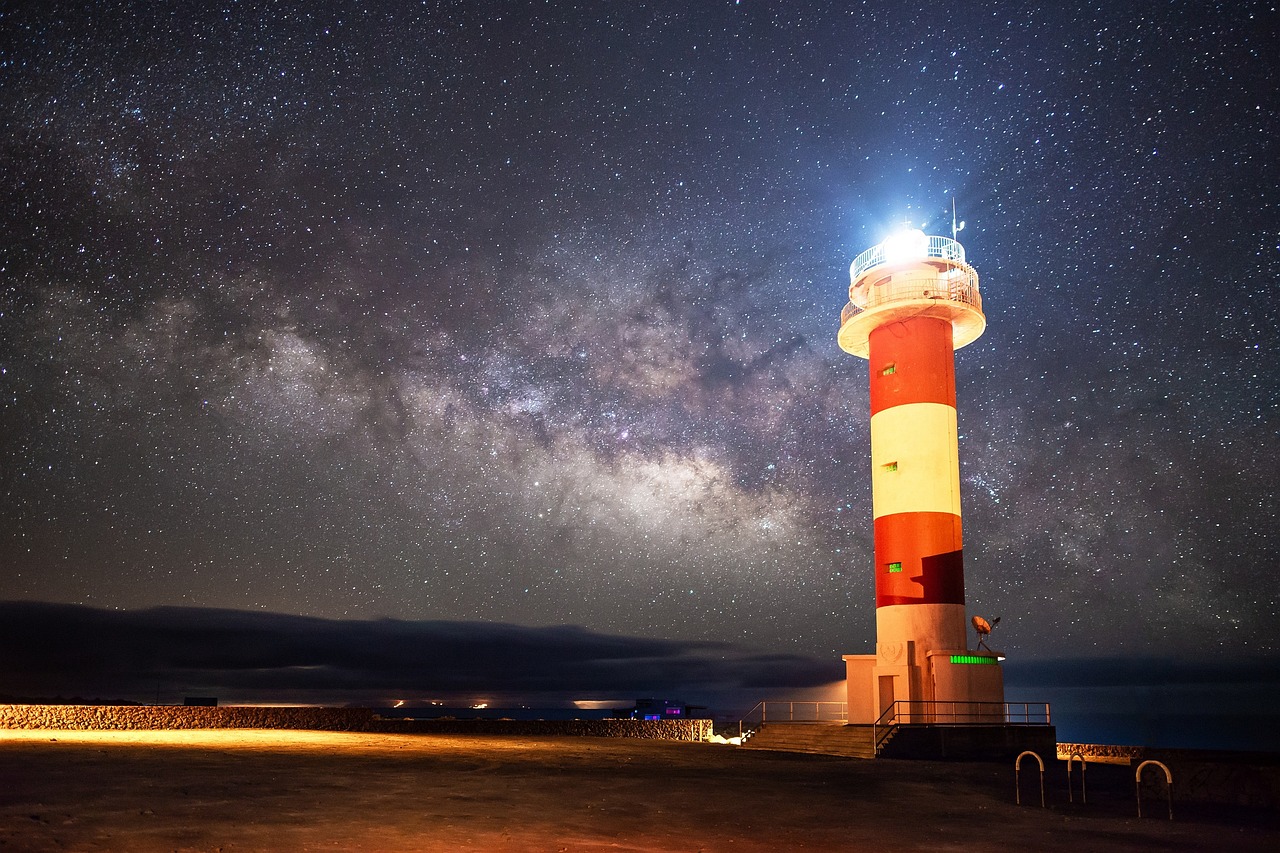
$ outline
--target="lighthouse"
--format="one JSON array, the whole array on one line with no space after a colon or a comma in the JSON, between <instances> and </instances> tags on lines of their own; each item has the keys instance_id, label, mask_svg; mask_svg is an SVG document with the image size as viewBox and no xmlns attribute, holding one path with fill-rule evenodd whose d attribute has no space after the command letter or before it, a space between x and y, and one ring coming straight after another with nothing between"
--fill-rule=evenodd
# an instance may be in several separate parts
<instances>
[{"instance_id":1,"label":"lighthouse","mask_svg":"<svg viewBox=\"0 0 1280 853\"><path fill-rule=\"evenodd\" d=\"M997 722L1004 719L1003 680L998 652L967 649L954 352L979 338L986 326L975 269L966 261L964 247L954 239L906 229L858 255L852 262L848 303L842 313L838 341L844 351L869 361L871 470L873 507L876 650L875 655L846 655L848 720L855 723L894 717L899 722Z\"/></svg>"}]
</instances>

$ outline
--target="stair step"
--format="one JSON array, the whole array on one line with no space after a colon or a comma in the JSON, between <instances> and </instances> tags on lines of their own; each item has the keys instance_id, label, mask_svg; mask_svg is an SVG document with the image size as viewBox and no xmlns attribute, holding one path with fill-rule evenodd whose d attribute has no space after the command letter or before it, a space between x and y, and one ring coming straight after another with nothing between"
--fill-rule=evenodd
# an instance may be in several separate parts
<instances>
[{"instance_id":1,"label":"stair step","mask_svg":"<svg viewBox=\"0 0 1280 853\"><path fill-rule=\"evenodd\" d=\"M764 723L751 738L743 743L743 747L752 749L834 755L848 757L873 758L875 754L873 743L874 735L870 726L847 725L840 723L787 723Z\"/></svg>"}]
</instances>

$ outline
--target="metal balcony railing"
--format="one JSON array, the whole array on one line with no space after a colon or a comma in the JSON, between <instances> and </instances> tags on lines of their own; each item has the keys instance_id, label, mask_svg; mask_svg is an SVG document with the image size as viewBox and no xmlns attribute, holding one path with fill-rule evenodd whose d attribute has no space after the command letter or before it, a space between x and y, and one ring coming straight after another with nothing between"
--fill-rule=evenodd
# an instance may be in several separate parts
<instances>
[{"instance_id":1,"label":"metal balcony railing","mask_svg":"<svg viewBox=\"0 0 1280 853\"><path fill-rule=\"evenodd\" d=\"M866 304L862 306L849 301L842 311L841 320L842 325L855 315L891 303L922 300L947 301L970 305L981 311L982 305L976 272L966 267L952 271L948 274L922 273L918 275L898 275L870 285L866 290Z\"/></svg>"},{"instance_id":2,"label":"metal balcony railing","mask_svg":"<svg viewBox=\"0 0 1280 853\"><path fill-rule=\"evenodd\" d=\"M965 253L963 246L955 239L939 236L927 236L926 257L931 257L965 262ZM868 249L856 256L850 267L851 280L855 280L865 271L888 262L885 249L885 241Z\"/></svg>"}]
</instances>

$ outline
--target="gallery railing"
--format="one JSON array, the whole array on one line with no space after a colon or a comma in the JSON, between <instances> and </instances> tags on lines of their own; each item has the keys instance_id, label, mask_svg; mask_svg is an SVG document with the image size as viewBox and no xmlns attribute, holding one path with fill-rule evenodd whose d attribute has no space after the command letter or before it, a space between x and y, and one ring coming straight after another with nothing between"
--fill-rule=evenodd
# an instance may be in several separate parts
<instances>
[{"instance_id":1,"label":"gallery railing","mask_svg":"<svg viewBox=\"0 0 1280 853\"><path fill-rule=\"evenodd\" d=\"M906 274L876 283L864 292L861 305L850 301L842 309L841 324L858 314L885 305L904 302L937 301L941 300L965 304L981 310L982 302L979 291L976 271L967 268L952 275L940 277L935 273Z\"/></svg>"},{"instance_id":2,"label":"gallery railing","mask_svg":"<svg viewBox=\"0 0 1280 853\"><path fill-rule=\"evenodd\" d=\"M927 243L922 247L921 258L932 257L965 262L965 252L963 246L954 239L932 235L927 237ZM855 279L868 269L887 263L890 259L886 251L887 245L883 242L860 253L851 264L851 279Z\"/></svg>"}]
</instances>

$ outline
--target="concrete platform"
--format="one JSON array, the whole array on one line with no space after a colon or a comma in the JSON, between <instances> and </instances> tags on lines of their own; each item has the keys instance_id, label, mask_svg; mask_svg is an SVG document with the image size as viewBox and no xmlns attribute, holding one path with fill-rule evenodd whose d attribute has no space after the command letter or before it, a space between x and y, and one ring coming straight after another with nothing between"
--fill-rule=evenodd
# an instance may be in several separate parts
<instances>
[{"instance_id":1,"label":"concrete platform","mask_svg":"<svg viewBox=\"0 0 1280 853\"><path fill-rule=\"evenodd\" d=\"M1056 756L1056 731L1053 726L953 725L905 724L897 727L893 737L886 744L881 753L881 757L923 760L1012 761L1022 752L1028 750L1036 752L1046 761Z\"/></svg>"}]
</instances>

